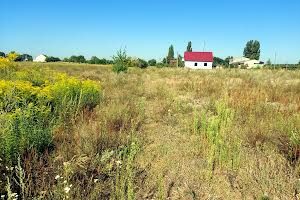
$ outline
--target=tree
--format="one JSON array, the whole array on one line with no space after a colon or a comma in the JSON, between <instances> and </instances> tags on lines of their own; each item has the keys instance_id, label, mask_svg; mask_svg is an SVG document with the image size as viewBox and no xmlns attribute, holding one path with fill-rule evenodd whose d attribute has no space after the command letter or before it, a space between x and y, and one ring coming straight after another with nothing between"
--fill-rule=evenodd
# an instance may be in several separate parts
<instances>
[{"instance_id":1,"label":"tree","mask_svg":"<svg viewBox=\"0 0 300 200\"><path fill-rule=\"evenodd\" d=\"M100 59L98 57L94 56L93 55L89 61L90 64L100 64Z\"/></svg>"},{"instance_id":2,"label":"tree","mask_svg":"<svg viewBox=\"0 0 300 200\"><path fill-rule=\"evenodd\" d=\"M185 51L189 52L192 52L192 43L193 42L189 41L187 46L187 50Z\"/></svg>"},{"instance_id":3,"label":"tree","mask_svg":"<svg viewBox=\"0 0 300 200\"><path fill-rule=\"evenodd\" d=\"M141 68L147 68L148 66L148 62L146 62L146 61L142 59L138 59L138 67Z\"/></svg>"},{"instance_id":4,"label":"tree","mask_svg":"<svg viewBox=\"0 0 300 200\"><path fill-rule=\"evenodd\" d=\"M226 59L224 60L218 57L214 57L213 62L213 66L222 66L227 67L229 64L229 57L226 61Z\"/></svg>"},{"instance_id":5,"label":"tree","mask_svg":"<svg viewBox=\"0 0 300 200\"><path fill-rule=\"evenodd\" d=\"M155 59L152 59L148 61L149 66L156 66L157 62Z\"/></svg>"},{"instance_id":6,"label":"tree","mask_svg":"<svg viewBox=\"0 0 300 200\"><path fill-rule=\"evenodd\" d=\"M21 54L23 55L20 55L14 60L18 62L29 61L33 61L33 57L31 55L25 54Z\"/></svg>"},{"instance_id":7,"label":"tree","mask_svg":"<svg viewBox=\"0 0 300 200\"><path fill-rule=\"evenodd\" d=\"M183 58L179 53L177 60L178 58L178 67L184 67L184 63Z\"/></svg>"},{"instance_id":8,"label":"tree","mask_svg":"<svg viewBox=\"0 0 300 200\"><path fill-rule=\"evenodd\" d=\"M267 60L266 65L271 66L271 64L272 64L270 59L268 59L268 62Z\"/></svg>"},{"instance_id":9,"label":"tree","mask_svg":"<svg viewBox=\"0 0 300 200\"><path fill-rule=\"evenodd\" d=\"M46 62L57 62L61 61L60 58L51 56L50 56L46 58Z\"/></svg>"},{"instance_id":10,"label":"tree","mask_svg":"<svg viewBox=\"0 0 300 200\"><path fill-rule=\"evenodd\" d=\"M230 56L227 56L229 57L226 57L224 61L225 61L225 67L230 67L230 60L234 57Z\"/></svg>"},{"instance_id":11,"label":"tree","mask_svg":"<svg viewBox=\"0 0 300 200\"><path fill-rule=\"evenodd\" d=\"M260 42L256 40L254 41L255 40L251 40L249 41L248 41L245 48L244 49L244 55L245 57L250 59L259 60L260 56Z\"/></svg>"},{"instance_id":12,"label":"tree","mask_svg":"<svg viewBox=\"0 0 300 200\"><path fill-rule=\"evenodd\" d=\"M172 44L169 48L167 59L167 63L169 64L171 60L175 59L174 58L174 48Z\"/></svg>"},{"instance_id":13,"label":"tree","mask_svg":"<svg viewBox=\"0 0 300 200\"><path fill-rule=\"evenodd\" d=\"M4 52L0 52L0 57L5 57L6 56Z\"/></svg>"},{"instance_id":14,"label":"tree","mask_svg":"<svg viewBox=\"0 0 300 200\"><path fill-rule=\"evenodd\" d=\"M116 55L114 56L113 57L114 62L115 64L113 66L112 71L118 73L123 72L127 72L128 70L128 64L130 61L130 59L128 57L125 49L122 49L118 50Z\"/></svg>"},{"instance_id":15,"label":"tree","mask_svg":"<svg viewBox=\"0 0 300 200\"><path fill-rule=\"evenodd\" d=\"M71 56L68 60L70 62L81 63L85 63L86 61L85 57L81 55L77 56L73 56L75 55Z\"/></svg>"},{"instance_id":16,"label":"tree","mask_svg":"<svg viewBox=\"0 0 300 200\"><path fill-rule=\"evenodd\" d=\"M86 60L84 56L82 55L80 55L76 58L78 58L78 63L86 63Z\"/></svg>"}]
</instances>

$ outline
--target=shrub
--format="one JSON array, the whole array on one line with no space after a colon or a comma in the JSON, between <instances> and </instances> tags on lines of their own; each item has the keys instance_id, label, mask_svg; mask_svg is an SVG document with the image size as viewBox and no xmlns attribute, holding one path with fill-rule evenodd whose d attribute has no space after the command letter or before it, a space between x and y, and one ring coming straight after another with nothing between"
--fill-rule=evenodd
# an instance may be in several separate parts
<instances>
[{"instance_id":1,"label":"shrub","mask_svg":"<svg viewBox=\"0 0 300 200\"><path fill-rule=\"evenodd\" d=\"M99 104L101 95L99 86L96 82L89 80L82 81L74 77L70 77L65 74L53 72L49 70L39 70L34 68L14 72L14 77L4 77L8 79L11 78L11 80L0 80L0 135L0 159L4 160L8 163L15 163L20 155L29 150L33 149L38 152L42 152L46 149L52 146L52 133L55 126L69 121L75 117L83 108L92 109ZM9 69L9 65L4 67Z\"/></svg>"},{"instance_id":2,"label":"shrub","mask_svg":"<svg viewBox=\"0 0 300 200\"><path fill-rule=\"evenodd\" d=\"M113 65L112 71L116 73L125 72L127 72L128 71L128 67L124 64L121 63L117 63Z\"/></svg>"},{"instance_id":3,"label":"shrub","mask_svg":"<svg viewBox=\"0 0 300 200\"><path fill-rule=\"evenodd\" d=\"M157 62L155 59L152 59L148 61L149 66L156 66Z\"/></svg>"},{"instance_id":4,"label":"shrub","mask_svg":"<svg viewBox=\"0 0 300 200\"><path fill-rule=\"evenodd\" d=\"M0 57L0 78L2 79L6 78L11 77L11 74L17 70L17 65L13 62L9 62L11 61L7 58Z\"/></svg>"},{"instance_id":5,"label":"shrub","mask_svg":"<svg viewBox=\"0 0 300 200\"><path fill-rule=\"evenodd\" d=\"M141 68L147 68L148 67L148 63L144 60L142 59L138 59L138 67Z\"/></svg>"},{"instance_id":6,"label":"shrub","mask_svg":"<svg viewBox=\"0 0 300 200\"><path fill-rule=\"evenodd\" d=\"M125 50L120 49L114 57L113 55L113 59L115 64L113 66L112 71L116 73L125 72L129 71L128 70L128 66L130 62L130 58L127 57L126 50L124 49Z\"/></svg>"}]
</instances>

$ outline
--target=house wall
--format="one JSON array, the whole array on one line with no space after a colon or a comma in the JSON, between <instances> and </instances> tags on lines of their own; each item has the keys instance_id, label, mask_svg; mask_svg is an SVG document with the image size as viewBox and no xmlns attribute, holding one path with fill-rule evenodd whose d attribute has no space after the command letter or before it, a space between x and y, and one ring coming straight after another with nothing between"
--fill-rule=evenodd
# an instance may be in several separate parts
<instances>
[{"instance_id":1,"label":"house wall","mask_svg":"<svg viewBox=\"0 0 300 200\"><path fill-rule=\"evenodd\" d=\"M203 62L189 61L185 61L185 66L186 68L197 69L212 69L213 63L211 62ZM204 66L204 63L207 63L207 66ZM195 66L195 63L197 63L197 66Z\"/></svg>"},{"instance_id":2,"label":"house wall","mask_svg":"<svg viewBox=\"0 0 300 200\"><path fill-rule=\"evenodd\" d=\"M34 61L35 62L46 62L46 57L42 55L41 55L37 57L36 58Z\"/></svg>"}]
</instances>

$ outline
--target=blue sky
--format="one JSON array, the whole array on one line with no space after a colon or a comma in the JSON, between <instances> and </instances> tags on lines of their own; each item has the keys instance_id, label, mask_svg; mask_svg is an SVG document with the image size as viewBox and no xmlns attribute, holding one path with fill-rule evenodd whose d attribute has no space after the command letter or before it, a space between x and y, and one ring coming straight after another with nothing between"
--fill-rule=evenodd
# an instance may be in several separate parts
<instances>
[{"instance_id":1,"label":"blue sky","mask_svg":"<svg viewBox=\"0 0 300 200\"><path fill-rule=\"evenodd\" d=\"M126 47L128 55L149 59L153 58L160 59L166 55L168 47L173 44L176 52L183 54L186 48L187 42L191 40L195 51L202 51L205 43L205 50L214 52L215 56L222 57L242 55L245 44L248 40L255 39L261 41L261 59L266 60L270 58L273 63L277 51L277 63L294 63L300 61L300 0L251 0L246 1L230 0L192 0L188 1L170 0L109 0L104 1L98 0L73 1L69 0L0 0L0 51L8 52L14 50L23 53L28 53L35 56L41 53L54 56L64 57L81 54L88 58L93 55L109 58L121 47Z\"/></svg>"}]
</instances>

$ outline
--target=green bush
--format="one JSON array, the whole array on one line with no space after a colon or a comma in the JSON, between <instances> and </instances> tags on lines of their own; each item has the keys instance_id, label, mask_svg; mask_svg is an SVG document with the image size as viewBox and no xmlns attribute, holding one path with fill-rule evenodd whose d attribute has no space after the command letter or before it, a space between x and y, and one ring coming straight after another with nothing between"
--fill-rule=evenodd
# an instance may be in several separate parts
<instances>
[{"instance_id":1,"label":"green bush","mask_svg":"<svg viewBox=\"0 0 300 200\"><path fill-rule=\"evenodd\" d=\"M149 66L156 66L157 62L155 59L152 59L148 61Z\"/></svg>"},{"instance_id":2,"label":"green bush","mask_svg":"<svg viewBox=\"0 0 300 200\"><path fill-rule=\"evenodd\" d=\"M112 72L118 73L123 72L127 72L128 71L128 67L124 64L120 63L116 63L115 65L114 63L112 70L114 71Z\"/></svg>"},{"instance_id":3,"label":"green bush","mask_svg":"<svg viewBox=\"0 0 300 200\"><path fill-rule=\"evenodd\" d=\"M144 60L142 59L138 59L138 67L141 68L147 68L148 67L148 63Z\"/></svg>"}]
</instances>

